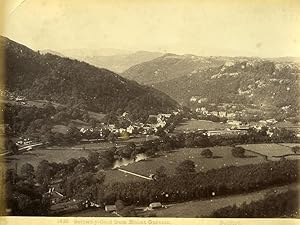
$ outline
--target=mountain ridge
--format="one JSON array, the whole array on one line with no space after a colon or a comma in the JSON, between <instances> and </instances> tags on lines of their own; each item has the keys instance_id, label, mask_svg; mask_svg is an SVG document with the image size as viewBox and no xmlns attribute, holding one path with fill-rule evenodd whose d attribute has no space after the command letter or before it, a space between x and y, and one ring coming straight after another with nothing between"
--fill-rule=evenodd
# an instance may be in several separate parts
<instances>
[{"instance_id":1,"label":"mountain ridge","mask_svg":"<svg viewBox=\"0 0 300 225\"><path fill-rule=\"evenodd\" d=\"M128 111L134 114L136 118L142 115L161 112L166 112L177 108L177 103L168 96L155 89L141 85L134 81L130 81L107 69L101 69L84 62L50 54L41 54L30 49L23 45L1 36L1 45L4 49L6 62L6 79L7 89L29 98L42 99L53 101L60 103L80 104L85 108L91 111L109 113L118 111Z\"/></svg>"}]
</instances>

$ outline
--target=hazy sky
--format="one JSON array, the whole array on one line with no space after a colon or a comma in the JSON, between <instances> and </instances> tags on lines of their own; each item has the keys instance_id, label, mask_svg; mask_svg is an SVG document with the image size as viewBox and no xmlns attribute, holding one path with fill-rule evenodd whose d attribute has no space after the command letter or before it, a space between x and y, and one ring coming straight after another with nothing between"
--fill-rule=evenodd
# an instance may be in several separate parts
<instances>
[{"instance_id":1,"label":"hazy sky","mask_svg":"<svg viewBox=\"0 0 300 225\"><path fill-rule=\"evenodd\" d=\"M7 0L4 35L33 49L50 49L55 50L80 48L84 49L113 48L131 50L143 50L181 53L188 53L200 55L257 56L267 57L288 56L300 56L300 1L296 0L273 1L238 0L221 0L217 1L187 0L178 1L165 0L62 0ZM18 7L14 9L20 2L24 2Z\"/></svg>"}]
</instances>

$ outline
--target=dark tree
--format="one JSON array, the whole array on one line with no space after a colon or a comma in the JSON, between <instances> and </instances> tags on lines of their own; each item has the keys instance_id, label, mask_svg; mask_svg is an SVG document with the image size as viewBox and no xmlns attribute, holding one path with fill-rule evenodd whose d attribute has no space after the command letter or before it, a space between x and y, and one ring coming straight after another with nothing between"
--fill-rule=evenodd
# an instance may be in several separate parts
<instances>
[{"instance_id":1,"label":"dark tree","mask_svg":"<svg viewBox=\"0 0 300 225\"><path fill-rule=\"evenodd\" d=\"M20 172L22 177L27 178L32 178L34 175L34 168L30 163L26 163L22 165Z\"/></svg>"},{"instance_id":2,"label":"dark tree","mask_svg":"<svg viewBox=\"0 0 300 225\"><path fill-rule=\"evenodd\" d=\"M96 152L93 151L89 153L88 156L88 161L91 166L94 166L98 164L99 162L99 154L100 153Z\"/></svg>"},{"instance_id":3,"label":"dark tree","mask_svg":"<svg viewBox=\"0 0 300 225\"><path fill-rule=\"evenodd\" d=\"M52 173L52 169L48 161L44 160L42 161L41 161L37 167L36 172L36 177L37 181L41 184L48 184L50 180Z\"/></svg>"},{"instance_id":4,"label":"dark tree","mask_svg":"<svg viewBox=\"0 0 300 225\"><path fill-rule=\"evenodd\" d=\"M231 151L233 156L237 158L241 158L245 157L245 149L241 147L234 147Z\"/></svg>"},{"instance_id":5,"label":"dark tree","mask_svg":"<svg viewBox=\"0 0 300 225\"><path fill-rule=\"evenodd\" d=\"M201 153L202 156L206 158L212 158L213 154L213 152L209 149L204 149Z\"/></svg>"},{"instance_id":6,"label":"dark tree","mask_svg":"<svg viewBox=\"0 0 300 225\"><path fill-rule=\"evenodd\" d=\"M156 169L156 174L155 174L157 177L159 179L167 177L166 168L164 166L160 166L160 167Z\"/></svg>"},{"instance_id":7,"label":"dark tree","mask_svg":"<svg viewBox=\"0 0 300 225\"><path fill-rule=\"evenodd\" d=\"M184 174L194 173L195 171L195 163L193 161L189 160L186 160L182 162L176 167L176 173L180 175L186 175Z\"/></svg>"},{"instance_id":8,"label":"dark tree","mask_svg":"<svg viewBox=\"0 0 300 225\"><path fill-rule=\"evenodd\" d=\"M295 154L299 153L300 151L300 146L293 146L291 149Z\"/></svg>"}]
</instances>

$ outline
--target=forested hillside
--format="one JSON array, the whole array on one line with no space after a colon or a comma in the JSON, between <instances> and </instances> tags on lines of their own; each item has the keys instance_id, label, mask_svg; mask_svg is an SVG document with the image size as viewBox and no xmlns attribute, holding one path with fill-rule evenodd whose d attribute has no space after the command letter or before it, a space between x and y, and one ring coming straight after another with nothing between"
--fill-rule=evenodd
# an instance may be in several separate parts
<instances>
[{"instance_id":1,"label":"forested hillside","mask_svg":"<svg viewBox=\"0 0 300 225\"><path fill-rule=\"evenodd\" d=\"M232 103L266 105L277 107L296 107L298 103L299 89L297 82L300 70L295 63L282 63L264 60L253 60L247 61L226 63L221 66L193 73L192 75L186 75L172 80L153 85L160 90L168 94L178 101L183 103L188 104L193 96L198 99L207 99L208 102L215 103Z\"/></svg>"},{"instance_id":2,"label":"forested hillside","mask_svg":"<svg viewBox=\"0 0 300 225\"><path fill-rule=\"evenodd\" d=\"M50 54L41 54L6 38L2 37L0 41L5 50L6 72L6 87L8 91L17 93L31 99L44 99L64 104L77 105L81 108L86 109L91 111L108 113L113 111L130 112L137 118L142 114L149 114L169 111L177 107L177 103L165 94L151 88L140 85L133 81L130 81L106 69L100 69L83 62Z\"/></svg>"}]
</instances>

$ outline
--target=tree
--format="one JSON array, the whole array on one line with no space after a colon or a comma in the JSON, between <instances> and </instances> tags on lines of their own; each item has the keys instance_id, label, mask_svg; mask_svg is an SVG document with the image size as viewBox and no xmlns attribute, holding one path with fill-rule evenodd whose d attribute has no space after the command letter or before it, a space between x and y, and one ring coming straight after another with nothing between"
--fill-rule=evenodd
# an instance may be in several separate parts
<instances>
[{"instance_id":1,"label":"tree","mask_svg":"<svg viewBox=\"0 0 300 225\"><path fill-rule=\"evenodd\" d=\"M159 166L161 167L157 168L156 173L156 175L159 179L167 177L166 170L167 169L163 166Z\"/></svg>"},{"instance_id":2,"label":"tree","mask_svg":"<svg viewBox=\"0 0 300 225\"><path fill-rule=\"evenodd\" d=\"M37 167L36 172L36 177L37 181L41 184L48 184L50 180L52 172L51 169L51 167L48 161L44 160L42 161L41 161Z\"/></svg>"},{"instance_id":3,"label":"tree","mask_svg":"<svg viewBox=\"0 0 300 225\"><path fill-rule=\"evenodd\" d=\"M70 158L67 162L68 168L70 171L74 170L74 169L79 162L78 160L74 158Z\"/></svg>"},{"instance_id":4,"label":"tree","mask_svg":"<svg viewBox=\"0 0 300 225\"><path fill-rule=\"evenodd\" d=\"M125 204L124 203L122 200L117 200L115 203L116 208L118 212L119 212L125 208Z\"/></svg>"},{"instance_id":5,"label":"tree","mask_svg":"<svg viewBox=\"0 0 300 225\"><path fill-rule=\"evenodd\" d=\"M26 178L32 178L34 175L34 168L30 163L26 163L22 165L20 172L21 176L22 176Z\"/></svg>"},{"instance_id":6,"label":"tree","mask_svg":"<svg viewBox=\"0 0 300 225\"><path fill-rule=\"evenodd\" d=\"M136 156L134 155L136 152L135 153L136 147L135 143L131 142L130 143L126 145L126 146L122 148L121 152L121 156L122 158L131 159L129 158Z\"/></svg>"},{"instance_id":7,"label":"tree","mask_svg":"<svg viewBox=\"0 0 300 225\"><path fill-rule=\"evenodd\" d=\"M153 116L149 116L148 121L147 119L147 123L154 124L155 124L159 121L157 121L157 117Z\"/></svg>"},{"instance_id":8,"label":"tree","mask_svg":"<svg viewBox=\"0 0 300 225\"><path fill-rule=\"evenodd\" d=\"M107 136L107 140L111 142L115 142L116 138L116 135L112 132L108 134L110 135Z\"/></svg>"},{"instance_id":9,"label":"tree","mask_svg":"<svg viewBox=\"0 0 300 225\"><path fill-rule=\"evenodd\" d=\"M195 163L193 161L189 160L185 160L179 164L176 168L176 173L180 175L188 174L190 173L194 173L195 171Z\"/></svg>"},{"instance_id":10,"label":"tree","mask_svg":"<svg viewBox=\"0 0 300 225\"><path fill-rule=\"evenodd\" d=\"M74 173L78 175L81 174L82 174L88 171L87 164L83 163L81 163L77 164L77 165L74 169Z\"/></svg>"},{"instance_id":11,"label":"tree","mask_svg":"<svg viewBox=\"0 0 300 225\"><path fill-rule=\"evenodd\" d=\"M99 153L97 152L90 152L88 156L88 161L92 167L93 166L94 166L98 164L99 162Z\"/></svg>"},{"instance_id":12,"label":"tree","mask_svg":"<svg viewBox=\"0 0 300 225\"><path fill-rule=\"evenodd\" d=\"M13 142L10 138L9 140L5 142L6 147L7 151L12 153L15 154L18 152L18 147L15 142Z\"/></svg>"},{"instance_id":13,"label":"tree","mask_svg":"<svg viewBox=\"0 0 300 225\"><path fill-rule=\"evenodd\" d=\"M237 158L241 158L245 157L245 149L241 147L234 147L231 151L233 156Z\"/></svg>"},{"instance_id":14,"label":"tree","mask_svg":"<svg viewBox=\"0 0 300 225\"><path fill-rule=\"evenodd\" d=\"M295 153L293 154L296 154L300 152L300 146L294 146L290 149Z\"/></svg>"},{"instance_id":15,"label":"tree","mask_svg":"<svg viewBox=\"0 0 300 225\"><path fill-rule=\"evenodd\" d=\"M213 152L209 149L205 149L201 152L201 156L202 156L206 158L212 158L213 154Z\"/></svg>"}]
</instances>

